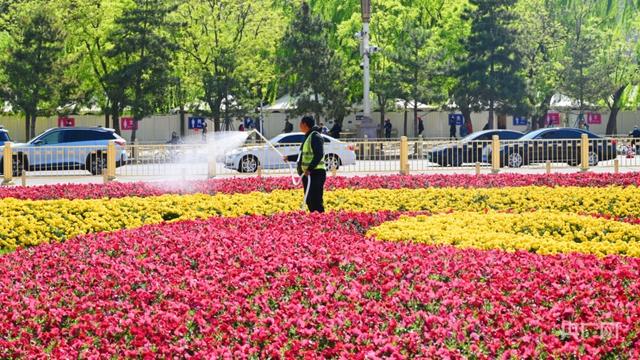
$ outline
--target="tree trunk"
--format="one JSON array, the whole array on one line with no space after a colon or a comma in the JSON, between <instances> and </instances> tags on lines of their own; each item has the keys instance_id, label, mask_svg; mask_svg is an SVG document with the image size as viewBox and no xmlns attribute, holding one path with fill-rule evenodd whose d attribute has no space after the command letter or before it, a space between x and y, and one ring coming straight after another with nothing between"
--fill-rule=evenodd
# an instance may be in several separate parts
<instances>
[{"instance_id":1,"label":"tree trunk","mask_svg":"<svg viewBox=\"0 0 640 360\"><path fill-rule=\"evenodd\" d=\"M134 127L131 133L131 142L133 145L136 141L137 135L137 129L139 121L139 120L134 117L133 121L134 123Z\"/></svg>"},{"instance_id":2,"label":"tree trunk","mask_svg":"<svg viewBox=\"0 0 640 360\"><path fill-rule=\"evenodd\" d=\"M385 106L386 102L385 99L379 96L378 97L378 104L380 108L380 128L383 129L384 127L384 123L386 112Z\"/></svg>"},{"instance_id":3,"label":"tree trunk","mask_svg":"<svg viewBox=\"0 0 640 360\"><path fill-rule=\"evenodd\" d=\"M119 106L117 102L113 102L111 105L111 118L115 132L119 135L121 135L120 120L120 113Z\"/></svg>"},{"instance_id":4,"label":"tree trunk","mask_svg":"<svg viewBox=\"0 0 640 360\"><path fill-rule=\"evenodd\" d=\"M30 130L31 126L30 125L31 119L31 115L29 112L25 112L25 142L28 142L30 139Z\"/></svg>"},{"instance_id":5,"label":"tree trunk","mask_svg":"<svg viewBox=\"0 0 640 360\"><path fill-rule=\"evenodd\" d=\"M553 95L552 93L546 95L543 100L540 107L539 111L536 116L532 119L532 125L531 130L536 130L540 128L544 128L545 126L547 114L549 110L550 104Z\"/></svg>"},{"instance_id":6,"label":"tree trunk","mask_svg":"<svg viewBox=\"0 0 640 360\"><path fill-rule=\"evenodd\" d=\"M36 134L36 129L37 113L35 112L31 114L30 134L29 139L34 138Z\"/></svg>"},{"instance_id":7,"label":"tree trunk","mask_svg":"<svg viewBox=\"0 0 640 360\"><path fill-rule=\"evenodd\" d=\"M185 118L185 111L183 103L182 105L181 103L179 112L180 130L180 135L183 139L186 135Z\"/></svg>"},{"instance_id":8,"label":"tree trunk","mask_svg":"<svg viewBox=\"0 0 640 360\"><path fill-rule=\"evenodd\" d=\"M622 106L621 101L622 97L627 86L625 85L621 87L614 93L613 98L612 106L610 108L610 115L607 124L606 131L606 135L613 135L617 134L617 116Z\"/></svg>"},{"instance_id":9,"label":"tree trunk","mask_svg":"<svg viewBox=\"0 0 640 360\"><path fill-rule=\"evenodd\" d=\"M109 128L109 122L110 116L109 112L110 106L109 99L107 99L107 100L103 107L104 115L104 124L105 128Z\"/></svg>"},{"instance_id":10,"label":"tree trunk","mask_svg":"<svg viewBox=\"0 0 640 360\"><path fill-rule=\"evenodd\" d=\"M418 113L417 102L418 101L414 100L413 118L414 128L414 137L417 137L418 129Z\"/></svg>"},{"instance_id":11,"label":"tree trunk","mask_svg":"<svg viewBox=\"0 0 640 360\"><path fill-rule=\"evenodd\" d=\"M212 100L207 102L209 105L214 121L214 132L219 132L221 128L221 112L220 110L222 101L221 96L217 98L219 99Z\"/></svg>"},{"instance_id":12,"label":"tree trunk","mask_svg":"<svg viewBox=\"0 0 640 360\"><path fill-rule=\"evenodd\" d=\"M541 113L536 119L536 123L535 121L532 125L532 130L536 130L542 128L544 128L546 125L546 120L547 116L546 113Z\"/></svg>"},{"instance_id":13,"label":"tree trunk","mask_svg":"<svg viewBox=\"0 0 640 360\"><path fill-rule=\"evenodd\" d=\"M408 115L407 108L407 104L405 101L404 106L404 130L403 132L404 136L407 136L408 128Z\"/></svg>"},{"instance_id":14,"label":"tree trunk","mask_svg":"<svg viewBox=\"0 0 640 360\"><path fill-rule=\"evenodd\" d=\"M495 129L494 122L494 104L493 100L490 100L489 115L488 121L489 127L490 130Z\"/></svg>"},{"instance_id":15,"label":"tree trunk","mask_svg":"<svg viewBox=\"0 0 640 360\"><path fill-rule=\"evenodd\" d=\"M471 123L471 111L469 107L467 106L463 107L460 107L460 110L464 118L464 123L468 122Z\"/></svg>"},{"instance_id":16,"label":"tree trunk","mask_svg":"<svg viewBox=\"0 0 640 360\"><path fill-rule=\"evenodd\" d=\"M320 113L318 112L316 112L315 117L315 121L317 125L321 122ZM318 93L315 93L314 95L317 106L320 106L319 100L319 96ZM326 99L322 100L325 101L326 101Z\"/></svg>"}]
</instances>

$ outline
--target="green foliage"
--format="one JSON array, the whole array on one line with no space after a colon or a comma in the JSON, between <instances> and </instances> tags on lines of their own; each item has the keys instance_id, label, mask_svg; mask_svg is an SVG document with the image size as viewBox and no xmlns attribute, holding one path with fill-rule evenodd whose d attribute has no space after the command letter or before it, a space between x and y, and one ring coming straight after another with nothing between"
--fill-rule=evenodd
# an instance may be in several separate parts
<instances>
[{"instance_id":1,"label":"green foliage","mask_svg":"<svg viewBox=\"0 0 640 360\"><path fill-rule=\"evenodd\" d=\"M341 121L362 98L362 57L354 34L362 29L359 0L308 0L308 14L301 10L302 0L14 0L0 0L0 85L2 96L30 118L39 112L52 113L60 105L98 103L117 126L122 112L130 108L135 118L203 102L208 106L184 109L213 116L217 129L230 124L233 118L252 112L257 107L287 93L299 99L298 113L311 112ZM579 100L583 108L608 108L611 114L606 132L617 133L616 116L621 109L638 109L640 4L637 0L372 0L371 42L383 50L371 56L372 96L383 118L396 97L440 107L453 100L466 117L474 110L494 109L502 113L517 113L541 120L548 109L551 96L559 92ZM38 40L49 45L35 48Z\"/></svg>"},{"instance_id":2,"label":"green foliage","mask_svg":"<svg viewBox=\"0 0 640 360\"><path fill-rule=\"evenodd\" d=\"M341 87L341 82L343 75L342 62L338 54L329 47L329 24L320 17L310 11L308 4L303 3L298 13L292 20L282 40L281 49L278 59L278 65L285 78L291 95L297 98L297 108L294 114L314 113L318 119L325 113L325 109L331 108L333 113L339 117L344 117L347 104L344 100L347 94Z\"/></svg>"},{"instance_id":3,"label":"green foliage","mask_svg":"<svg viewBox=\"0 0 640 360\"><path fill-rule=\"evenodd\" d=\"M24 9L12 15L12 23L8 24L6 34L7 52L0 62L0 68L4 76L4 83L0 85L0 90L4 98L23 111L26 119L25 127L27 137L35 137L35 123L37 114L39 110L55 107L59 89L58 85L63 83L64 48L65 34L61 25L52 13L51 9L43 4L39 4Z\"/></svg>"},{"instance_id":4,"label":"green foliage","mask_svg":"<svg viewBox=\"0 0 640 360\"><path fill-rule=\"evenodd\" d=\"M513 10L516 0L470 0L473 6L466 10L464 16L471 21L471 34L464 42L465 58L458 67L456 74L460 81L457 86L456 92L476 101L480 104L489 108L490 113L489 124L490 128L494 128L492 111L496 110L501 113L516 113L522 110L525 91L525 84L521 76L522 62L515 46L517 32L513 29L516 18Z\"/></svg>"},{"instance_id":5,"label":"green foliage","mask_svg":"<svg viewBox=\"0 0 640 360\"><path fill-rule=\"evenodd\" d=\"M106 52L107 58L118 64L114 71L105 75L103 80L111 87L119 87L125 90L125 104L131 107L133 115L135 121L140 121L146 116L154 113L164 100L168 86L171 80L171 60L176 47L168 34L174 31L175 23L168 21L168 17L176 8L167 0L134 0L132 7L125 9L121 17L116 19L114 30L108 36L109 42L114 45ZM135 141L136 133L134 129L131 140Z\"/></svg>"},{"instance_id":6,"label":"green foliage","mask_svg":"<svg viewBox=\"0 0 640 360\"><path fill-rule=\"evenodd\" d=\"M533 130L544 125L544 120L549 109L551 99L559 87L564 67L561 61L567 36L566 32L560 23L553 10L547 7L548 0L519 1L514 10L516 14L515 28L517 32L517 38L516 45L518 53L521 57L523 65L522 71L526 85L526 104L529 111L527 115L533 122Z\"/></svg>"},{"instance_id":7,"label":"green foliage","mask_svg":"<svg viewBox=\"0 0 640 360\"><path fill-rule=\"evenodd\" d=\"M265 0L223 0L211 1L191 0L183 3L178 10L178 17L185 22L179 33L177 42L184 57L183 71L188 83L197 83L199 88L192 92L207 103L217 128L221 127L221 118L228 126L232 115L240 114L259 105L261 101L267 103L276 98L277 82L274 63L276 48L284 30L284 20L282 11L272 7L271 1Z\"/></svg>"}]
</instances>

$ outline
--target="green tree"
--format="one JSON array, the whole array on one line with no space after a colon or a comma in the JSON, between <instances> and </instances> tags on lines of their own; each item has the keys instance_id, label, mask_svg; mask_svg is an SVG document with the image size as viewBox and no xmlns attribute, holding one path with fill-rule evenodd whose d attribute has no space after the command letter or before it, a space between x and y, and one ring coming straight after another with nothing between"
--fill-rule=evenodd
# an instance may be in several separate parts
<instances>
[{"instance_id":1,"label":"green tree","mask_svg":"<svg viewBox=\"0 0 640 360\"><path fill-rule=\"evenodd\" d=\"M70 27L70 34L68 42L80 56L75 70L81 83L80 85L89 96L88 102L97 102L103 110L105 117L105 127L113 126L120 134L119 118L126 105L125 88L117 83L111 83L107 81L111 73L115 72L125 62L124 57L108 56L107 52L114 46L110 34L116 31L116 21L122 14L127 6L128 2L124 0L69 0L64 3L68 20L76 26Z\"/></svg>"},{"instance_id":2,"label":"green tree","mask_svg":"<svg viewBox=\"0 0 640 360\"><path fill-rule=\"evenodd\" d=\"M600 82L602 86L601 91L601 98L609 110L609 118L607 122L606 133L608 135L618 134L617 121L617 117L620 111L625 108L630 108L629 104L634 93L634 84L638 84L640 76L637 29L626 33L618 29L613 29L605 37L605 42L607 45L602 50L598 59L598 63L606 72Z\"/></svg>"},{"instance_id":3,"label":"green tree","mask_svg":"<svg viewBox=\"0 0 640 360\"><path fill-rule=\"evenodd\" d=\"M207 1L191 0L183 3L180 7L178 13L185 22L177 41L185 55L186 72L191 80L200 84L199 96L209 105L216 129L220 129L223 122L229 127L232 115L244 113L262 103L267 103L276 96L277 77L275 73L275 57L276 47L283 33L285 21L281 9L272 5L270 0L213 0Z\"/></svg>"},{"instance_id":4,"label":"green tree","mask_svg":"<svg viewBox=\"0 0 640 360\"><path fill-rule=\"evenodd\" d=\"M515 42L517 33L514 28L515 15L513 11L516 0L470 0L472 6L465 11L464 18L471 21L471 32L469 37L464 41L465 59L459 66L455 76L463 81L459 81L455 93L466 94L466 98L477 100L477 104L489 109L488 126L495 129L494 118L494 112L507 113L513 113L522 108L522 102L524 98L525 84L521 76L522 66L521 59L515 48Z\"/></svg>"},{"instance_id":5,"label":"green tree","mask_svg":"<svg viewBox=\"0 0 640 360\"><path fill-rule=\"evenodd\" d=\"M562 89L569 95L578 99L581 114L586 108L606 106L611 110L606 129L607 134L617 134L617 116L620 110L626 107L633 92L633 84L638 82L637 28L638 10L637 5L631 1L569 0L557 0L557 11L562 14L562 23L569 35L566 42L565 59L566 68Z\"/></svg>"},{"instance_id":6,"label":"green tree","mask_svg":"<svg viewBox=\"0 0 640 360\"><path fill-rule=\"evenodd\" d=\"M446 93L443 88L444 80L444 72L443 63L445 56L443 49L438 46L438 39L434 29L439 21L431 17L425 18L421 11L417 17L406 22L403 28L402 34L398 40L399 44L395 53L390 57L396 68L394 76L403 99L412 101L410 103L413 113L413 131L417 134L418 120L418 102L429 104L439 103L446 99ZM404 136L408 131L405 121Z\"/></svg>"},{"instance_id":7,"label":"green tree","mask_svg":"<svg viewBox=\"0 0 640 360\"><path fill-rule=\"evenodd\" d=\"M38 111L55 107L56 99L61 89L60 84L64 83L64 74L63 67L65 54L64 49L65 33L52 8L41 3L36 6L24 6L12 14L12 23L5 23L9 40L7 52L0 63L0 68L4 74L5 83L1 85L2 96L25 113L25 130L27 139L35 136L35 128Z\"/></svg>"},{"instance_id":8,"label":"green tree","mask_svg":"<svg viewBox=\"0 0 640 360\"><path fill-rule=\"evenodd\" d=\"M141 121L144 117L154 113L163 102L171 81L171 62L176 46L171 40L170 34L175 31L176 24L169 20L169 15L175 11L176 6L167 0L134 0L133 6L125 9L122 15L116 19L114 30L109 34L108 41L113 45L106 53L108 59L117 65L113 71L103 76L109 90L119 87L125 90L124 98L122 103L131 107L134 123ZM135 129L131 137L132 143L137 138Z\"/></svg>"},{"instance_id":9,"label":"green tree","mask_svg":"<svg viewBox=\"0 0 640 360\"><path fill-rule=\"evenodd\" d=\"M341 69L341 61L338 54L329 47L328 24L319 16L312 14L307 3L303 2L297 15L293 19L283 38L278 59L278 66L287 81L287 87L291 95L298 98L295 114L314 113L318 121L330 103L333 106L344 106L346 102L340 101L336 97L343 92L335 89L336 85L340 84L343 73ZM343 110L335 108L331 110L340 114Z\"/></svg>"},{"instance_id":10,"label":"green tree","mask_svg":"<svg viewBox=\"0 0 640 360\"><path fill-rule=\"evenodd\" d=\"M523 72L526 84L526 96L528 112L527 117L532 123L532 130L545 126L545 122L552 98L559 88L563 71L562 56L567 35L565 30L561 25L549 0L528 0L526 1L519 1L515 8L517 18L516 25L517 31L516 45L523 64Z\"/></svg>"}]
</instances>

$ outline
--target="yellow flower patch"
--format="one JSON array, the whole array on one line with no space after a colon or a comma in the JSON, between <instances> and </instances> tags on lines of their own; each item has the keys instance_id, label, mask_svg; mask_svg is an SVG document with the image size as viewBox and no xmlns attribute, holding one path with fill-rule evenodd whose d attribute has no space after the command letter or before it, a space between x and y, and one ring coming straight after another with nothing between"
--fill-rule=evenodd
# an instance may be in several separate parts
<instances>
[{"instance_id":1,"label":"yellow flower patch","mask_svg":"<svg viewBox=\"0 0 640 360\"><path fill-rule=\"evenodd\" d=\"M167 195L158 197L85 200L63 200L29 201L10 199L0 200L0 251L12 250L19 246L30 246L51 241L61 241L83 234L139 227L145 224L220 216L265 215L299 210L302 197L302 190L265 193L202 195ZM514 188L486 189L439 188L386 190L359 190L345 189L327 192L325 196L325 204L328 211L348 211L371 212L384 210L401 211L429 211L433 213L452 211L465 211L480 212L486 209L500 211L529 212L533 210L547 210L572 213L595 213L640 217L640 191L637 187L579 188L518 187Z\"/></svg>"},{"instance_id":2,"label":"yellow flower patch","mask_svg":"<svg viewBox=\"0 0 640 360\"><path fill-rule=\"evenodd\" d=\"M375 236L378 240L397 241L407 241L435 245L451 245L461 248L498 249L508 251L522 250L544 254L570 253L575 252L604 256L612 254L639 257L640 253L640 226L599 218L557 212L539 211L519 214L490 212L484 213L462 212L429 216L403 217L399 220L385 223L369 231L368 236Z\"/></svg>"}]
</instances>

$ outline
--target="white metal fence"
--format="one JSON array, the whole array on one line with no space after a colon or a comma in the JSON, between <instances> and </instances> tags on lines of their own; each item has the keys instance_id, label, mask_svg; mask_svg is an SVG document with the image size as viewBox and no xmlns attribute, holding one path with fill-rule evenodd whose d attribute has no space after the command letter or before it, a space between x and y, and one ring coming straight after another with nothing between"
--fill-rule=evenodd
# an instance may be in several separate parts
<instances>
[{"instance_id":1,"label":"white metal fence","mask_svg":"<svg viewBox=\"0 0 640 360\"><path fill-rule=\"evenodd\" d=\"M403 138L399 141L375 140L350 141L342 144L343 153L326 153L329 173L342 174L427 173L431 172L462 171L479 173L486 172L509 172L521 169L537 169L541 171L585 171L591 169L616 172L622 169L640 168L640 139L626 138L589 139L585 138L572 140L551 140L473 141L427 140ZM118 178L143 180L153 178L161 179L202 178L224 176L289 175L289 166L278 153L264 143L257 142L229 152L222 152L213 147L200 144L169 145L137 144L121 148L112 142L109 146L40 147L28 149L13 146L9 143L2 147L2 170L5 184L15 183L14 178L22 178L23 182L32 177L79 177L102 176L105 182ZM279 144L277 150L295 159L299 144ZM352 159L342 158L346 152L354 155ZM9 163L3 159L12 159Z\"/></svg>"}]
</instances>

